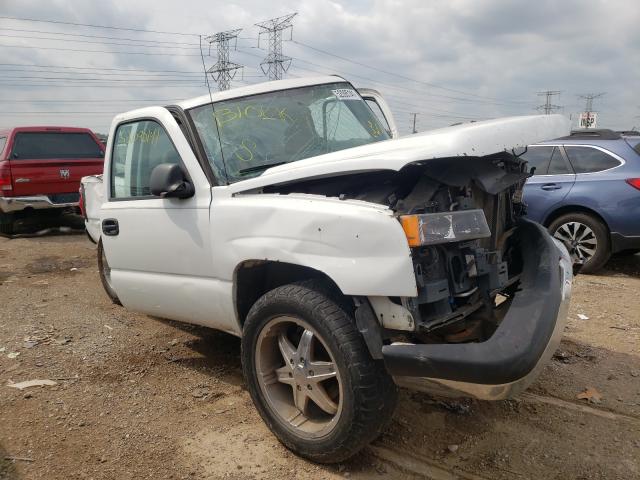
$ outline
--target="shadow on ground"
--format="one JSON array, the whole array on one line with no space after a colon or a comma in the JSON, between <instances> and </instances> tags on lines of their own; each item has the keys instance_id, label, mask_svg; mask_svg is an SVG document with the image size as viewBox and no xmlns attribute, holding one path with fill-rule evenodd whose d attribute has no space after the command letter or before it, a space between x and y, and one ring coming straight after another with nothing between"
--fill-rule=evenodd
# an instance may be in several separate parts
<instances>
[{"instance_id":1,"label":"shadow on ground","mask_svg":"<svg viewBox=\"0 0 640 480\"><path fill-rule=\"evenodd\" d=\"M640 277L640 254L631 255L622 254L618 255L613 255L609 261L597 275L600 276L608 276L617 274L621 274L636 277Z\"/></svg>"},{"instance_id":2,"label":"shadow on ground","mask_svg":"<svg viewBox=\"0 0 640 480\"><path fill-rule=\"evenodd\" d=\"M238 386L244 386L244 381L242 376L240 340L238 337L219 331L210 328L162 319L153 317L157 320L192 335L193 338L185 342L184 346L196 354L178 357L172 360L176 364L219 377L222 376L225 382Z\"/></svg>"},{"instance_id":3,"label":"shadow on ground","mask_svg":"<svg viewBox=\"0 0 640 480\"><path fill-rule=\"evenodd\" d=\"M66 212L35 211L15 220L13 226L14 231L12 235L3 235L4 237L13 238L19 238L38 237L54 235L61 235L77 233L82 233L84 230L84 219L79 215Z\"/></svg>"}]
</instances>

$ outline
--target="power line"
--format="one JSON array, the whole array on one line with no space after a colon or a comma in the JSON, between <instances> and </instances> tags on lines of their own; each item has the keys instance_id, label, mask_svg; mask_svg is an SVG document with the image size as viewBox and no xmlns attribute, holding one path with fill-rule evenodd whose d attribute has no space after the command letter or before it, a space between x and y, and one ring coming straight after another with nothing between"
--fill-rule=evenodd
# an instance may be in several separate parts
<instances>
[{"instance_id":1,"label":"power line","mask_svg":"<svg viewBox=\"0 0 640 480\"><path fill-rule=\"evenodd\" d=\"M39 30L23 29L4 27L0 27L0 31L11 31L31 33L51 34L55 35L70 36L88 38L96 38L131 41L140 42L161 44L161 43L174 45L199 46L199 43L189 42L180 42L168 41L140 39L97 35L91 34L85 34L62 32L45 31Z\"/></svg>"},{"instance_id":2,"label":"power line","mask_svg":"<svg viewBox=\"0 0 640 480\"><path fill-rule=\"evenodd\" d=\"M229 89L231 81L235 76L238 70L242 69L243 66L230 61L229 49L231 41L234 41L234 49L237 44L237 39L239 32L243 29L237 29L217 33L211 36L206 37L205 40L211 45L216 45L217 51L217 62L211 67L207 71L217 83L220 91Z\"/></svg>"},{"instance_id":3,"label":"power line","mask_svg":"<svg viewBox=\"0 0 640 480\"><path fill-rule=\"evenodd\" d=\"M95 75L96 73L102 76L127 76L127 78L166 77L186 78L193 79L200 78L202 74L197 72L180 74L178 73L138 73L130 70L130 73L106 72L97 72L93 71L87 72L72 72L61 70L36 70L14 69L0 69L0 74L11 72L27 74L42 74L47 76L51 74L72 75L78 76L83 75ZM73 77L64 77L68 79ZM165 80L172 80L170 78Z\"/></svg>"},{"instance_id":4,"label":"power line","mask_svg":"<svg viewBox=\"0 0 640 480\"><path fill-rule=\"evenodd\" d=\"M48 23L95 28L118 30L160 34L199 37L199 34L153 30L136 28L120 27L91 24L53 20L49 20L26 18L7 16L0 16L0 19L4 19L29 22Z\"/></svg>"},{"instance_id":5,"label":"power line","mask_svg":"<svg viewBox=\"0 0 640 480\"><path fill-rule=\"evenodd\" d=\"M85 43L90 44L108 45L127 46L150 48L179 49L177 50L196 50L198 47L185 47L161 45L146 45L131 43L96 41L76 39L58 38L34 36L16 35L0 34L0 37L45 40L50 40L60 42Z\"/></svg>"},{"instance_id":6,"label":"power line","mask_svg":"<svg viewBox=\"0 0 640 480\"><path fill-rule=\"evenodd\" d=\"M259 40L263 34L267 33L269 49L267 56L260 65L264 73L271 80L280 80L289 68L291 62L291 58L282 54L282 35L283 31L289 30L292 36L293 26L291 22L293 18L298 13L293 13L255 24L259 28L261 29L258 38L258 49L259 47Z\"/></svg>"},{"instance_id":7,"label":"power line","mask_svg":"<svg viewBox=\"0 0 640 480\"><path fill-rule=\"evenodd\" d=\"M21 83L17 84L13 83L0 83L0 86L7 87L71 87L69 88L87 87L96 88L94 87L107 88L121 88L125 87L130 88L149 88L149 85L126 85L122 84L118 85L111 85L107 84L103 85L89 84L84 85L82 84L59 84L47 83L41 84ZM175 85L164 84L155 86L156 89L165 88L201 88L205 86L204 84L184 85Z\"/></svg>"},{"instance_id":8,"label":"power line","mask_svg":"<svg viewBox=\"0 0 640 480\"><path fill-rule=\"evenodd\" d=\"M125 52L106 50L95 50L73 49L62 48L46 47L26 45L14 45L0 44L0 47L11 48L36 48L44 50L70 51L74 52L97 53L126 54L135 55L166 56L196 57L200 57L200 54L188 54L166 53L140 52Z\"/></svg>"},{"instance_id":9,"label":"power line","mask_svg":"<svg viewBox=\"0 0 640 480\"><path fill-rule=\"evenodd\" d=\"M329 52L295 40L289 40L293 43L336 58L352 63L383 73L414 82L422 84L427 86L460 94L490 100L502 101L514 103L525 103L520 101L506 100L502 100L497 98L480 95L439 85L408 77L397 73L382 69L345 57Z\"/></svg>"},{"instance_id":10,"label":"power line","mask_svg":"<svg viewBox=\"0 0 640 480\"><path fill-rule=\"evenodd\" d=\"M112 68L100 67L90 67L68 66L49 65L29 64L1 63L0 62L0 66L22 66L27 67L50 68L72 69L91 70L119 71L126 72L138 72L161 73L195 73L201 76L202 72L196 72L176 70L157 70L135 69Z\"/></svg>"},{"instance_id":11,"label":"power line","mask_svg":"<svg viewBox=\"0 0 640 480\"><path fill-rule=\"evenodd\" d=\"M97 78L78 78L62 77L40 76L0 76L0 79L8 79L12 80L21 79L48 80L62 80L74 82L78 81L119 82L167 82L171 83L192 82L197 79L194 78L182 79L175 79L171 78L167 79L141 78L133 78L117 79L109 78L111 79Z\"/></svg>"},{"instance_id":12,"label":"power line","mask_svg":"<svg viewBox=\"0 0 640 480\"><path fill-rule=\"evenodd\" d=\"M356 74L347 72L341 74L348 78L358 78L366 80L368 84L373 84L382 85L386 87L406 91L421 96L417 98L427 96L448 99L463 102L473 103L481 105L498 105L514 107L519 106L514 104L508 104L480 99L469 98L448 96L449 95L438 94L421 91L373 80L371 78ZM339 72L333 67L315 63L295 57L290 57L297 62L300 62L327 69L333 73ZM326 75L327 71L320 71L302 67L296 64L295 68L306 70ZM249 55L254 55L249 52L237 49Z\"/></svg>"},{"instance_id":13,"label":"power line","mask_svg":"<svg viewBox=\"0 0 640 480\"><path fill-rule=\"evenodd\" d=\"M537 110L543 110L546 115L553 113L553 112L562 108L562 106L552 104L552 97L560 95L561 91L552 91L549 90L545 91L537 92L537 95L546 97L545 103L536 107Z\"/></svg>"}]
</instances>

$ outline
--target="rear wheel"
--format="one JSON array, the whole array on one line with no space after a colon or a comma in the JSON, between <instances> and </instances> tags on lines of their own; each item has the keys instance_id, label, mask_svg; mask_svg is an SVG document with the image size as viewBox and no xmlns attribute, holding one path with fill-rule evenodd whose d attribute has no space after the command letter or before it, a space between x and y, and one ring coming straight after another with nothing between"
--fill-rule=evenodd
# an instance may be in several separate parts
<instances>
[{"instance_id":1,"label":"rear wheel","mask_svg":"<svg viewBox=\"0 0 640 480\"><path fill-rule=\"evenodd\" d=\"M610 240L607 228L601 221L590 215L582 213L572 213L563 215L552 222L549 228L550 233L557 239L563 242L567 248L574 262L583 264L582 273L593 273L602 268L611 256Z\"/></svg>"},{"instance_id":2,"label":"rear wheel","mask_svg":"<svg viewBox=\"0 0 640 480\"><path fill-rule=\"evenodd\" d=\"M110 268L106 257L101 238L98 243L97 251L99 275L104 289L107 294L114 304L121 305L120 301L112 286L111 279L111 268Z\"/></svg>"},{"instance_id":3,"label":"rear wheel","mask_svg":"<svg viewBox=\"0 0 640 480\"><path fill-rule=\"evenodd\" d=\"M0 233L8 235L12 235L14 232L14 216L10 213L0 212Z\"/></svg>"},{"instance_id":4,"label":"rear wheel","mask_svg":"<svg viewBox=\"0 0 640 480\"><path fill-rule=\"evenodd\" d=\"M284 445L296 453L313 461L327 463L340 462L350 457L379 435L389 422L395 406L397 390L382 364L372 359L353 319L327 294L317 284L305 282L276 288L259 299L250 310L245 325L242 342L243 372L253 401L266 424Z\"/></svg>"}]
</instances>

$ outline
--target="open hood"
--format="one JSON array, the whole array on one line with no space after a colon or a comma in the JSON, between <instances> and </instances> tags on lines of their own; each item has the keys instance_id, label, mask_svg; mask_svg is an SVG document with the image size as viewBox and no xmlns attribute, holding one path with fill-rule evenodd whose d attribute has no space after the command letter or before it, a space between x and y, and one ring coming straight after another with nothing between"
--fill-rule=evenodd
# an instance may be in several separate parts
<instances>
[{"instance_id":1,"label":"open hood","mask_svg":"<svg viewBox=\"0 0 640 480\"><path fill-rule=\"evenodd\" d=\"M570 132L570 121L561 115L536 115L504 118L453 126L339 151L298 161L268 169L260 176L232 184L229 188L233 193L306 178L316 178L343 173L350 173L379 170L399 170L408 164L419 161L441 158L460 157L478 157L506 151L566 135Z\"/></svg>"}]
</instances>

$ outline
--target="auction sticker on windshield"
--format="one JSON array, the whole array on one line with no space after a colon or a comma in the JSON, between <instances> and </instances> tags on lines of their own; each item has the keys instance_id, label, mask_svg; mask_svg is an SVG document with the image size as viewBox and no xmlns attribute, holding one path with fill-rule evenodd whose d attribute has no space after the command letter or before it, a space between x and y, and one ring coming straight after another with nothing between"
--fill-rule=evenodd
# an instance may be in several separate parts
<instances>
[{"instance_id":1,"label":"auction sticker on windshield","mask_svg":"<svg viewBox=\"0 0 640 480\"><path fill-rule=\"evenodd\" d=\"M342 100L360 100L360 97L355 90L351 89L335 89L330 91L339 99Z\"/></svg>"}]
</instances>

